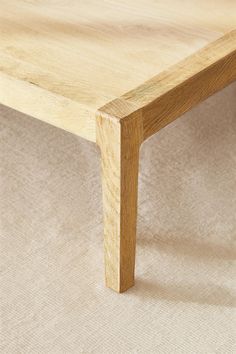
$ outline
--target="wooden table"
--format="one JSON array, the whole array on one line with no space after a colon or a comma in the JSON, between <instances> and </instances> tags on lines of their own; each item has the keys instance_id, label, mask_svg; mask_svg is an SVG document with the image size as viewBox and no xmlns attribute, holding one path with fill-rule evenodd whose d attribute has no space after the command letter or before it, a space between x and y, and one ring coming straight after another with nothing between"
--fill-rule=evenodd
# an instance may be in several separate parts
<instances>
[{"instance_id":1,"label":"wooden table","mask_svg":"<svg viewBox=\"0 0 236 354\"><path fill-rule=\"evenodd\" d=\"M134 284L137 202L137 190L139 155L139 149L142 142L198 103L236 79L236 0L128 0L109 0L105 1L85 0L0 0L0 103L20 111L97 143L101 149L104 214L104 230L106 285L119 292L125 291Z\"/></svg>"}]
</instances>

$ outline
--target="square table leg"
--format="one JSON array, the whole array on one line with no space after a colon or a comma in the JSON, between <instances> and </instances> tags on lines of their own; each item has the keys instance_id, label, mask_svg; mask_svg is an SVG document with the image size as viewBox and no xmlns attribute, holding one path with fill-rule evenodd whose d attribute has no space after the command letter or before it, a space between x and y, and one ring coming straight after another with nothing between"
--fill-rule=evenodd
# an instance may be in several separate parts
<instances>
[{"instance_id":1,"label":"square table leg","mask_svg":"<svg viewBox=\"0 0 236 354\"><path fill-rule=\"evenodd\" d=\"M138 189L138 178L139 152L141 140L141 121L134 116L124 120L100 115L97 120L97 142L101 149L102 171L103 201L104 215L104 240L105 262L105 271L106 285L114 290L118 292L122 292L134 285L135 254L136 242L137 197Z\"/></svg>"}]
</instances>

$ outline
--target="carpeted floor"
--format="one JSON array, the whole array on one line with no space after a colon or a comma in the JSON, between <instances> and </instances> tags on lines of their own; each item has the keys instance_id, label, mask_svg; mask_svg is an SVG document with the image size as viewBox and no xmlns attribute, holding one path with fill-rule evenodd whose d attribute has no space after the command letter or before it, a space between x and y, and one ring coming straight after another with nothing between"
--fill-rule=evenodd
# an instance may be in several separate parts
<instances>
[{"instance_id":1,"label":"carpeted floor","mask_svg":"<svg viewBox=\"0 0 236 354\"><path fill-rule=\"evenodd\" d=\"M121 296L103 286L102 208L99 156L99 150L94 144L2 106L0 108L0 283L1 325L0 354L93 353L99 354L126 353L174 353L187 354L236 353L235 340L236 319L234 310L235 304L235 266L236 202L236 83L209 99L150 139L142 146L140 168L138 237L137 244L137 285Z\"/></svg>"}]
</instances>

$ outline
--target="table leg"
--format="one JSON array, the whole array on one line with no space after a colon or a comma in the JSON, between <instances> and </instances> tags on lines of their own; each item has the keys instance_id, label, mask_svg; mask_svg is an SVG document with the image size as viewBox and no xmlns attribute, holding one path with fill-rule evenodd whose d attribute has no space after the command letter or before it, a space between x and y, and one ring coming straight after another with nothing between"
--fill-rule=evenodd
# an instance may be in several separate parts
<instances>
[{"instance_id":1,"label":"table leg","mask_svg":"<svg viewBox=\"0 0 236 354\"><path fill-rule=\"evenodd\" d=\"M134 285L135 252L136 240L137 198L138 180L139 151L141 139L141 127L140 120L135 119L136 117L120 120L113 117L109 117L99 116L97 122L97 142L101 149L102 169L103 202L104 214L104 240L105 262L105 271L106 285L114 290L118 292L123 292Z\"/></svg>"}]
</instances>

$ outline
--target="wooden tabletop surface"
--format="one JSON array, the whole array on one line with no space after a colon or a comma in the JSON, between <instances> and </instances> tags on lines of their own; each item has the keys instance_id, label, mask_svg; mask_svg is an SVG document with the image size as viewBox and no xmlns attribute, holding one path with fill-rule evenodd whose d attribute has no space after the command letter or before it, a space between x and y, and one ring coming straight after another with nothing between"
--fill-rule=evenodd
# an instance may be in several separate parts
<instances>
[{"instance_id":1,"label":"wooden tabletop surface","mask_svg":"<svg viewBox=\"0 0 236 354\"><path fill-rule=\"evenodd\" d=\"M228 33L236 28L236 0L230 0L123 0L109 0L105 1L85 0L0 0L0 102L70 131L94 141L94 120L97 109L138 86Z\"/></svg>"}]
</instances>

